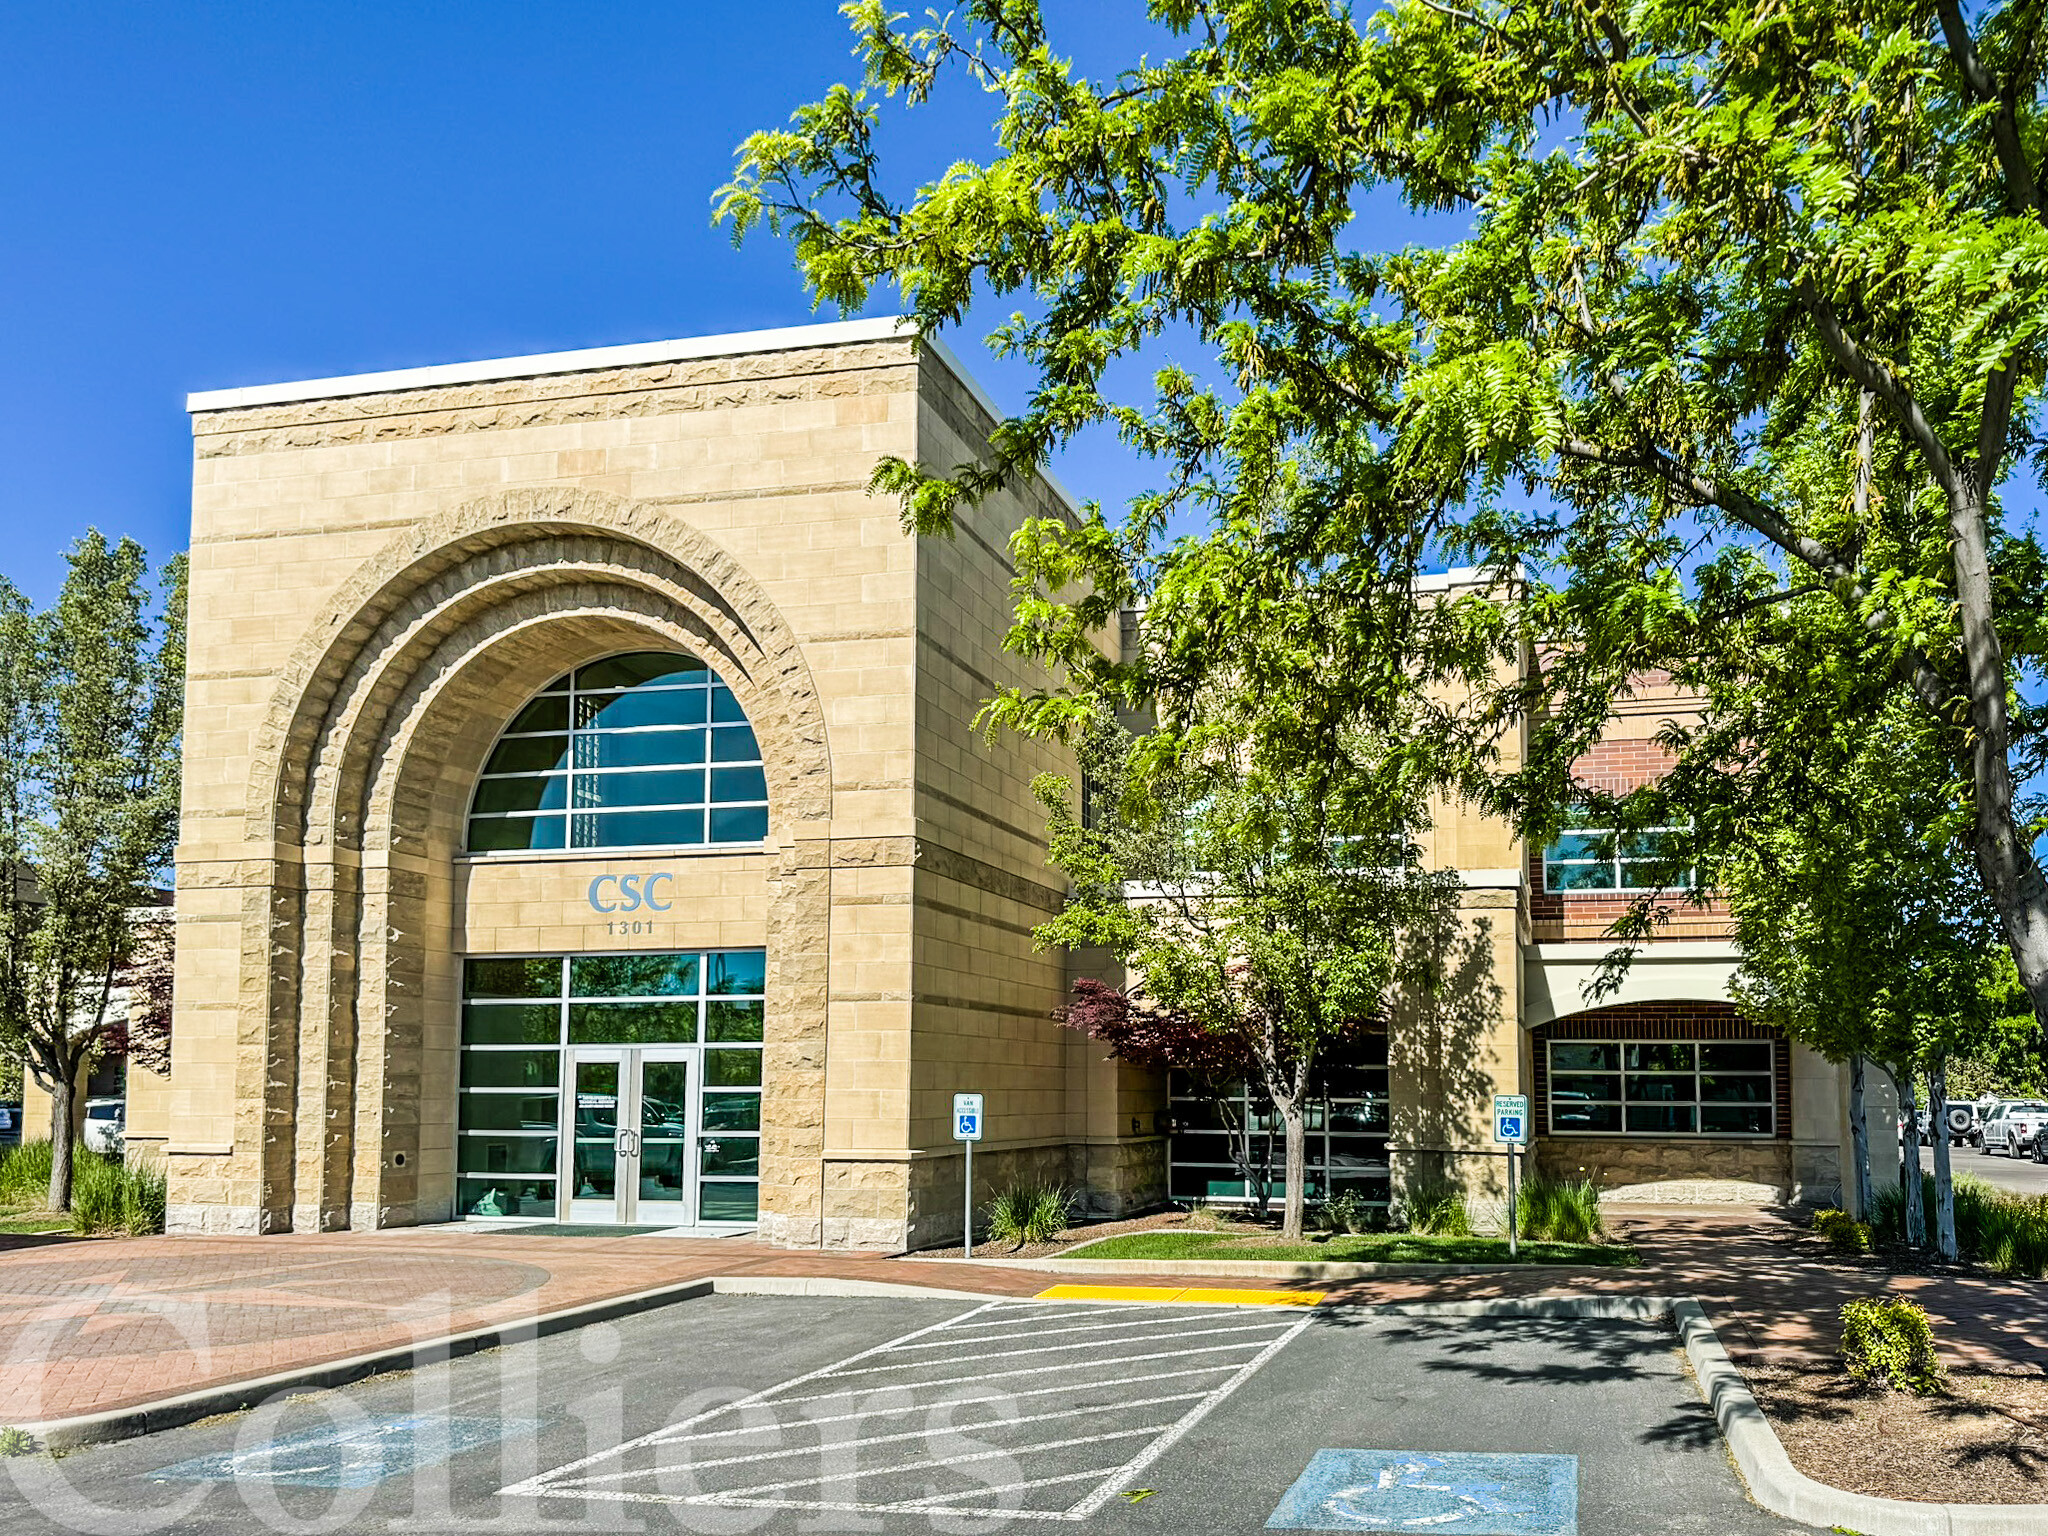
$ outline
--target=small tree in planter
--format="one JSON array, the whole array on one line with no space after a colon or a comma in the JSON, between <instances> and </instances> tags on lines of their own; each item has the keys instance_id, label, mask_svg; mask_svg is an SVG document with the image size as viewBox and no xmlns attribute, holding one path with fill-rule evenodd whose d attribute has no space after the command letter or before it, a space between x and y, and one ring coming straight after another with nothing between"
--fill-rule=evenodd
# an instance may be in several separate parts
<instances>
[{"instance_id":1,"label":"small tree in planter","mask_svg":"<svg viewBox=\"0 0 2048 1536\"><path fill-rule=\"evenodd\" d=\"M1224 1125L1233 1162L1261 1218L1267 1213L1271 1172L1269 1156L1256 1156L1250 1121L1238 1109L1238 1096L1228 1090L1256 1073L1254 1065L1238 1036L1208 1031L1182 1010L1159 1006L1148 999L1089 977L1078 978L1062 1022L1106 1046L1113 1058L1181 1076L1202 1097L1214 1104Z\"/></svg>"},{"instance_id":2,"label":"small tree in planter","mask_svg":"<svg viewBox=\"0 0 2048 1536\"><path fill-rule=\"evenodd\" d=\"M1076 816L1069 780L1043 775L1035 787L1049 815L1049 861L1073 882L1066 909L1034 931L1039 945L1106 949L1135 972L1152 1012L1118 1024L1132 1043L1174 1041L1192 1052L1197 1034L1214 1042L1193 1058L1230 1069L1241 1063L1269 1097L1286 1131L1284 1235L1299 1241L1304 1227L1307 1100L1322 1049L1382 1012L1396 976L1400 937L1411 928L1436 932L1445 900L1455 900L1455 876L1424 871L1412 835L1423 822L1418 796L1397 793L1398 771L1379 776L1378 794L1316 792L1297 776L1265 772L1212 734L1205 754L1180 767L1149 764L1141 779L1129 771L1144 742L1113 725L1099 723L1082 745L1083 768L1091 775L1091 818ZM1361 741L1356 763L1384 763Z\"/></svg>"}]
</instances>

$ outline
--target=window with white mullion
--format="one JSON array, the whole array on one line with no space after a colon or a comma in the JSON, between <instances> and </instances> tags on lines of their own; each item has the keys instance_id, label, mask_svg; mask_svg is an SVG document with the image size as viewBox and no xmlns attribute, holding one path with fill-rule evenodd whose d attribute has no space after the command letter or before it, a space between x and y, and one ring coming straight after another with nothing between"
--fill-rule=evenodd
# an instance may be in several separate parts
<instances>
[{"instance_id":1,"label":"window with white mullion","mask_svg":"<svg viewBox=\"0 0 2048 1536\"><path fill-rule=\"evenodd\" d=\"M1549 1042L1548 1122L1552 1135L1610 1135L1728 1137L1766 1137L1776 1133L1774 1045L1768 1041L1667 1040L1663 1041L1573 1040Z\"/></svg>"},{"instance_id":2,"label":"window with white mullion","mask_svg":"<svg viewBox=\"0 0 2048 1536\"><path fill-rule=\"evenodd\" d=\"M1677 865L1680 854L1670 842L1691 832L1688 826L1669 825L1622 833L1611 827L1571 827L1544 851L1545 891L1556 894L1598 891L1691 889L1695 882L1693 869Z\"/></svg>"}]
</instances>

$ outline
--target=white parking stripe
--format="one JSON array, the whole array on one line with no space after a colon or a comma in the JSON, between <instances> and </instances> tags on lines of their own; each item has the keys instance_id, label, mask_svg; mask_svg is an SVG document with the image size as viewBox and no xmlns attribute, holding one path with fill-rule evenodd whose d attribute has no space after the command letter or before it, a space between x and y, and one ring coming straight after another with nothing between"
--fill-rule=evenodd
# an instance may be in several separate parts
<instances>
[{"instance_id":1,"label":"white parking stripe","mask_svg":"<svg viewBox=\"0 0 2048 1536\"><path fill-rule=\"evenodd\" d=\"M1098 1444L1108 1441L1158 1434L1173 1427L1170 1423L1152 1425L1130 1430L1105 1432L942 1458L932 1458L862 1469L856 1474L830 1473L778 1482L748 1486L719 1493L693 1497L685 1502L717 1504L729 1499L747 1498L788 1488L893 1475L898 1473L952 1467L1047 1450Z\"/></svg>"},{"instance_id":2,"label":"white parking stripe","mask_svg":"<svg viewBox=\"0 0 2048 1536\"><path fill-rule=\"evenodd\" d=\"M545 1481L665 1438L705 1420L749 1407L788 1387L816 1379L840 1367L885 1351L894 1345L947 1327L950 1323L985 1313L1001 1303L992 1301L955 1317L914 1330L895 1339L859 1352L831 1366L821 1368L696 1415L680 1424L667 1426L614 1447L596 1452L549 1472L526 1479L501 1491L508 1495L542 1491L539 1486Z\"/></svg>"},{"instance_id":3,"label":"white parking stripe","mask_svg":"<svg viewBox=\"0 0 2048 1536\"><path fill-rule=\"evenodd\" d=\"M836 1369L825 1374L825 1379L840 1379L852 1376L878 1375L901 1370L916 1369L939 1363L975 1364L986 1360L1016 1358L1022 1356L1100 1349L1099 1343L1068 1343L1035 1348L998 1350L964 1357L955 1362L909 1361L852 1370ZM1148 1344L1176 1338L1251 1332L1265 1332L1292 1322L1292 1317L1277 1319L1264 1319L1254 1324L1226 1327L1191 1329L1133 1337L1122 1342Z\"/></svg>"},{"instance_id":4,"label":"white parking stripe","mask_svg":"<svg viewBox=\"0 0 2048 1536\"><path fill-rule=\"evenodd\" d=\"M1258 1339L1241 1343L1189 1350L1171 1350L1149 1354L1078 1363L1071 1362L949 1378L939 1378L929 1382L892 1383L885 1387L866 1387L801 1397L772 1399L772 1406L779 1406L909 1390L921 1387L950 1386L1056 1372L1071 1372L1093 1368L1105 1369L1153 1360L1180 1359L1198 1355L1233 1353L1258 1347ZM1078 1385L1102 1385L1097 1382Z\"/></svg>"},{"instance_id":5,"label":"white parking stripe","mask_svg":"<svg viewBox=\"0 0 2048 1536\"><path fill-rule=\"evenodd\" d=\"M1070 1519L1085 1519L1101 1508L1126 1483L1158 1459L1313 1320L1313 1314L1305 1314L1287 1333L1276 1339L1254 1359L1245 1363L1237 1373L1210 1393L1157 1440L1145 1448L1114 1475L1066 1513Z\"/></svg>"},{"instance_id":6,"label":"white parking stripe","mask_svg":"<svg viewBox=\"0 0 2048 1536\"><path fill-rule=\"evenodd\" d=\"M813 1445L781 1447L773 1450L707 1460L694 1460L681 1464L679 1468L693 1473L715 1467L784 1459L797 1455L815 1455L825 1451L836 1451L929 1438L929 1428L857 1439L829 1440ZM1011 1428L1016 1425L1075 1418L1090 1413L1108 1413L1194 1400L1206 1395L1201 1392L1189 1392L1080 1408L1067 1408L1054 1412L989 1421L985 1424L947 1426L950 1431ZM616 1481L635 1476L649 1476L678 1470L666 1465L604 1475L587 1481Z\"/></svg>"},{"instance_id":7,"label":"white parking stripe","mask_svg":"<svg viewBox=\"0 0 2048 1536\"><path fill-rule=\"evenodd\" d=\"M823 1416L806 1415L790 1424L778 1422L728 1430L699 1431L687 1437L694 1441L739 1437L910 1413L926 1413L938 1408L955 1408L1070 1392L1076 1389L1073 1383L1064 1382L1056 1386L967 1397L940 1396L932 1400L885 1407L865 1408L856 1412ZM1234 1361L1179 1370L1118 1377L1116 1386L1217 1374L1238 1369ZM788 1402L816 1402L823 1398L774 1399L775 1406ZM892 1395L898 1388L883 1389Z\"/></svg>"},{"instance_id":8,"label":"white parking stripe","mask_svg":"<svg viewBox=\"0 0 2048 1536\"><path fill-rule=\"evenodd\" d=\"M931 1508L966 1498L1020 1491L1108 1475L1120 1469L1111 1467L988 1486L951 1493L895 1502L887 1507L893 1510L911 1510Z\"/></svg>"},{"instance_id":9,"label":"white parking stripe","mask_svg":"<svg viewBox=\"0 0 2048 1536\"><path fill-rule=\"evenodd\" d=\"M1066 1327L1043 1328L1017 1327L1014 1322L1009 1325L1014 1331L1001 1334L976 1333L971 1342L978 1344L996 1343L1011 1338L1032 1338L1077 1333L1127 1329L1131 1326L1127 1315L1118 1320ZM1172 1324L1213 1321L1217 1315L1214 1306L1203 1310L1172 1317L1147 1319L1147 1326L1162 1326ZM952 1340L940 1340L892 1346L890 1352L953 1347Z\"/></svg>"},{"instance_id":10,"label":"white parking stripe","mask_svg":"<svg viewBox=\"0 0 2048 1536\"><path fill-rule=\"evenodd\" d=\"M1116 1306L1110 1323L1101 1311L1048 1310L1043 1303L1004 1301L985 1304L503 1489L506 1495L741 1508L858 1512L921 1510L969 1519L1080 1520L1098 1511L1126 1484L1165 1453L1315 1319L1311 1310L1236 1315ZM1105 1447L1121 1439L1141 1442L1121 1466L1076 1467L1085 1447ZM751 1468L770 1472L778 1462L784 1475L776 1481L720 1486ZM862 1457L891 1449L925 1451L919 1459L866 1465ZM1170 1422L1118 1429L1116 1414L1158 1419L1161 1408L1179 1414ZM886 1418L931 1414L924 1428L887 1429ZM1042 1505L1073 1497L1053 1490L1091 1482L1080 1501L1064 1508ZM688 1479L676 1492L647 1484L658 1474ZM1055 1429L1052 1439L1020 1439L1032 1429ZM1055 1357L1019 1367L1014 1358ZM836 1424L851 1438L827 1439ZM695 1460L699 1448L726 1453ZM767 1415L769 1423L734 1422Z\"/></svg>"}]
</instances>

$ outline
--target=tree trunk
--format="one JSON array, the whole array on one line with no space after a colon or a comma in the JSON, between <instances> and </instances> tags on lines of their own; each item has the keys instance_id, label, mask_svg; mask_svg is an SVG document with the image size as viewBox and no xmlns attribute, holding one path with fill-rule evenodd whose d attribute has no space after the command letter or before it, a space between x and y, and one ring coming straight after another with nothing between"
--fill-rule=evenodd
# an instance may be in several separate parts
<instances>
[{"instance_id":1,"label":"tree trunk","mask_svg":"<svg viewBox=\"0 0 2048 1536\"><path fill-rule=\"evenodd\" d=\"M1972 850L1979 875L2014 956L2022 982L2043 1025L2048 1027L2048 879L2014 819L2014 785L2010 759L2009 680L1996 620L1989 557L1987 487L1977 483L1977 473L1965 472L1949 492L1949 524L1971 720Z\"/></svg>"},{"instance_id":2,"label":"tree trunk","mask_svg":"<svg viewBox=\"0 0 2048 1536\"><path fill-rule=\"evenodd\" d=\"M1871 1192L1868 1130L1865 1101L1865 1060L1859 1052L1850 1057L1850 1106L1852 1161L1851 1175L1855 1218L1868 1222L1871 1214Z\"/></svg>"},{"instance_id":3,"label":"tree trunk","mask_svg":"<svg viewBox=\"0 0 2048 1536\"><path fill-rule=\"evenodd\" d=\"M1306 1167L1305 1114L1301 1096L1297 1094L1278 1106L1285 1129L1285 1192L1283 1210L1283 1240L1291 1242L1302 1241L1304 1233Z\"/></svg>"},{"instance_id":4,"label":"tree trunk","mask_svg":"<svg viewBox=\"0 0 2048 1536\"><path fill-rule=\"evenodd\" d=\"M1928 1071L1930 1130L1934 1163L1936 1248L1945 1261L1955 1262L1958 1257L1954 1194L1946 1116L1948 1106L1945 1059L1939 1059Z\"/></svg>"},{"instance_id":5,"label":"tree trunk","mask_svg":"<svg viewBox=\"0 0 2048 1536\"><path fill-rule=\"evenodd\" d=\"M1899 1092L1901 1120L1900 1151L1900 1171L1902 1202L1902 1234L1909 1247L1924 1248L1926 1240L1924 1198L1919 1166L1915 1090L1915 1075L1909 1066L1893 1073Z\"/></svg>"},{"instance_id":6,"label":"tree trunk","mask_svg":"<svg viewBox=\"0 0 2048 1536\"><path fill-rule=\"evenodd\" d=\"M47 1204L50 1211L68 1211L72 1196L74 1166L73 1151L76 1132L74 1122L76 1087L74 1079L68 1076L59 1080L51 1089L51 1129L52 1165Z\"/></svg>"}]
</instances>

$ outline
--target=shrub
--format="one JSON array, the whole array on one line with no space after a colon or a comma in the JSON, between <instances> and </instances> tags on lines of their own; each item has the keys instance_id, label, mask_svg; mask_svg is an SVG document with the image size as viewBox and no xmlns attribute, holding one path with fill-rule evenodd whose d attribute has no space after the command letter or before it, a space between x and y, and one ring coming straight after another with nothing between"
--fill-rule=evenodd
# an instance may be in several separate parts
<instances>
[{"instance_id":1,"label":"shrub","mask_svg":"<svg viewBox=\"0 0 2048 1536\"><path fill-rule=\"evenodd\" d=\"M1823 1209L1814 1214L1811 1228L1836 1252L1855 1253L1868 1252L1871 1246L1872 1232L1869 1224L1855 1219L1845 1211L1837 1209Z\"/></svg>"},{"instance_id":2,"label":"shrub","mask_svg":"<svg viewBox=\"0 0 2048 1536\"><path fill-rule=\"evenodd\" d=\"M1997 1189L1973 1175L1959 1175L1953 1180L1958 1248L1961 1256L2001 1272L2021 1278L2048 1278L2048 1196L2028 1195ZM1902 1240L1904 1204L1897 1186L1880 1190L1873 1199L1873 1227L1880 1238L1894 1242ZM1927 1232L1934 1231L1935 1183L1931 1174L1924 1174L1920 1185Z\"/></svg>"},{"instance_id":3,"label":"shrub","mask_svg":"<svg viewBox=\"0 0 2048 1536\"><path fill-rule=\"evenodd\" d=\"M74 1231L85 1234L123 1232L135 1235L162 1232L165 1212L165 1175L153 1161L129 1165L95 1157L88 1163L80 1162L74 1181L71 1215Z\"/></svg>"},{"instance_id":4,"label":"shrub","mask_svg":"<svg viewBox=\"0 0 2048 1536\"><path fill-rule=\"evenodd\" d=\"M1471 1235L1471 1224L1464 1191L1456 1186L1445 1184L1420 1185L1408 1193L1405 1200L1406 1224L1411 1231L1425 1235L1462 1237Z\"/></svg>"},{"instance_id":5,"label":"shrub","mask_svg":"<svg viewBox=\"0 0 2048 1536\"><path fill-rule=\"evenodd\" d=\"M1516 1218L1519 1236L1533 1240L1572 1243L1592 1243L1603 1237L1603 1227L1597 1187L1590 1179L1577 1181L1555 1180L1536 1174L1523 1183L1518 1193Z\"/></svg>"},{"instance_id":6,"label":"shrub","mask_svg":"<svg viewBox=\"0 0 2048 1536\"><path fill-rule=\"evenodd\" d=\"M46 1204L51 1170L52 1150L49 1140L26 1141L0 1154L0 1206L41 1206ZM76 1148L75 1157L87 1155L84 1147Z\"/></svg>"},{"instance_id":7,"label":"shrub","mask_svg":"<svg viewBox=\"0 0 2048 1536\"><path fill-rule=\"evenodd\" d=\"M1370 1204L1361 1193L1355 1190L1343 1190L1317 1208L1317 1219L1326 1230L1334 1234L1356 1234L1375 1230L1385 1224L1382 1210Z\"/></svg>"},{"instance_id":8,"label":"shrub","mask_svg":"<svg viewBox=\"0 0 2048 1536\"><path fill-rule=\"evenodd\" d=\"M82 1145L75 1146L71 1214L73 1230L83 1233L125 1232L138 1235L163 1231L165 1210L165 1175L160 1165L148 1161L132 1166L97 1153ZM0 1206L43 1206L47 1201L52 1149L48 1141L27 1142L0 1157Z\"/></svg>"},{"instance_id":9,"label":"shrub","mask_svg":"<svg viewBox=\"0 0 2048 1536\"><path fill-rule=\"evenodd\" d=\"M1919 1305L1907 1299L1881 1296L1851 1300L1842 1306L1842 1354L1850 1374L1861 1381L1885 1384L1923 1396L1936 1395L1946 1390L1945 1373L1935 1349L1930 1318Z\"/></svg>"},{"instance_id":10,"label":"shrub","mask_svg":"<svg viewBox=\"0 0 2048 1536\"><path fill-rule=\"evenodd\" d=\"M1188 1229L1213 1231L1220 1230L1230 1224L1229 1215L1206 1202L1197 1202L1189 1208L1185 1224Z\"/></svg>"},{"instance_id":11,"label":"shrub","mask_svg":"<svg viewBox=\"0 0 2048 1536\"><path fill-rule=\"evenodd\" d=\"M985 1206L983 1212L992 1240L1019 1245L1050 1241L1067 1228L1076 1202L1076 1192L1059 1185L1022 1184L1000 1192Z\"/></svg>"},{"instance_id":12,"label":"shrub","mask_svg":"<svg viewBox=\"0 0 2048 1536\"><path fill-rule=\"evenodd\" d=\"M0 1458L8 1458L30 1454L35 1449L35 1439L29 1432L13 1426L0 1426Z\"/></svg>"}]
</instances>

